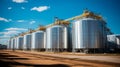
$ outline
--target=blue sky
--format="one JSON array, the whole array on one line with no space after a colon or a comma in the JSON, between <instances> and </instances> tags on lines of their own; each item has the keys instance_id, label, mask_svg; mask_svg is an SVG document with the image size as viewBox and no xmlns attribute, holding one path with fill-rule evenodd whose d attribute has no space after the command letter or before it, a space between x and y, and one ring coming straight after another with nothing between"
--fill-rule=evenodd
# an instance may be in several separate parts
<instances>
[{"instance_id":1,"label":"blue sky","mask_svg":"<svg viewBox=\"0 0 120 67\"><path fill-rule=\"evenodd\" d=\"M54 17L59 17L61 19L65 19L76 16L82 14L83 10L86 8L97 13L101 14L106 21L108 26L111 30L112 32L116 34L120 34L119 26L120 26L120 7L120 0L0 0L0 38L2 38L12 36L23 31L27 31L28 28L32 28L34 29L38 27L40 25L47 25L52 23L53 21L54 23ZM3 41L5 41L4 44L5 43L7 39L0 39L0 43L3 43Z\"/></svg>"}]
</instances>

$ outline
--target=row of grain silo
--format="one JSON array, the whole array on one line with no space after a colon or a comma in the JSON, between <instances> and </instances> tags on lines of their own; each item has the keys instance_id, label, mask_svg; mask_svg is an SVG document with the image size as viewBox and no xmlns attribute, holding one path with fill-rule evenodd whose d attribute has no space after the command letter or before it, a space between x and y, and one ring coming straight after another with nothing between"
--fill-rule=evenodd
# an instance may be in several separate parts
<instances>
[{"instance_id":1,"label":"row of grain silo","mask_svg":"<svg viewBox=\"0 0 120 67\"><path fill-rule=\"evenodd\" d=\"M101 16L97 15L90 11L86 10L82 15L78 16L65 20L59 20L59 19L55 21L55 23L42 27L41 27L36 30L31 30L16 37L11 38L9 42L10 42L9 48L12 49L28 50L43 51L53 51L51 52L59 51L57 52L65 51L82 52L88 53L89 52L104 52L105 48L106 50L107 40L107 30L106 23ZM72 22L68 22L71 21L72 19ZM72 23L71 25L69 24ZM11 48L10 46L11 44Z\"/></svg>"},{"instance_id":2,"label":"row of grain silo","mask_svg":"<svg viewBox=\"0 0 120 67\"><path fill-rule=\"evenodd\" d=\"M32 31L32 30L26 33L23 33L23 34L16 37L11 38L9 42L10 42L9 45L10 47L8 48L13 49L18 50L16 49L23 50L30 50L45 51L66 51L69 49L67 48L71 46L67 45L72 43L68 43L70 42L70 38L67 38L71 35L67 32L70 31L68 27L63 25L55 25L53 26L52 26L46 29L47 30L42 30Z\"/></svg>"}]
</instances>

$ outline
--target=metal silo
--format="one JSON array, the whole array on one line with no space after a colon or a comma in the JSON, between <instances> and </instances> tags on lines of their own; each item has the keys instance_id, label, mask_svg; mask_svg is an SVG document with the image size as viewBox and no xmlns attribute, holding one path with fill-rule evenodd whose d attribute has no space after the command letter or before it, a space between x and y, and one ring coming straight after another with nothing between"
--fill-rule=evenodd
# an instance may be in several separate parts
<instances>
[{"instance_id":1,"label":"metal silo","mask_svg":"<svg viewBox=\"0 0 120 67\"><path fill-rule=\"evenodd\" d=\"M72 34L73 48L74 51L86 52L95 50L104 49L106 40L105 26L105 22L91 12L87 12L83 14L81 18L77 19L73 22L72 30Z\"/></svg>"},{"instance_id":2,"label":"metal silo","mask_svg":"<svg viewBox=\"0 0 120 67\"><path fill-rule=\"evenodd\" d=\"M32 43L31 48L33 50L45 50L45 39L44 41L45 37L45 32L41 30L42 31L37 31L32 33L32 39L31 43L32 41L31 45Z\"/></svg>"},{"instance_id":3,"label":"metal silo","mask_svg":"<svg viewBox=\"0 0 120 67\"><path fill-rule=\"evenodd\" d=\"M10 39L11 42L10 49L13 49L13 38Z\"/></svg>"},{"instance_id":4,"label":"metal silo","mask_svg":"<svg viewBox=\"0 0 120 67\"><path fill-rule=\"evenodd\" d=\"M52 49L51 38L50 39L51 35L51 28L47 28L46 31L46 48L47 50L51 50Z\"/></svg>"},{"instance_id":5,"label":"metal silo","mask_svg":"<svg viewBox=\"0 0 120 67\"><path fill-rule=\"evenodd\" d=\"M68 28L70 28L66 25L61 25L63 24L59 25L54 25L46 29L46 48L47 50L58 51L63 51L68 49L68 40L69 42L68 37ZM70 45L70 44L69 43L69 45Z\"/></svg>"},{"instance_id":6,"label":"metal silo","mask_svg":"<svg viewBox=\"0 0 120 67\"><path fill-rule=\"evenodd\" d=\"M28 33L24 35L23 44L23 49L26 50L31 50L31 35L32 34Z\"/></svg>"},{"instance_id":7,"label":"metal silo","mask_svg":"<svg viewBox=\"0 0 120 67\"><path fill-rule=\"evenodd\" d=\"M23 49L23 36L18 36L17 39L17 46L18 44L17 48L21 50Z\"/></svg>"},{"instance_id":8,"label":"metal silo","mask_svg":"<svg viewBox=\"0 0 120 67\"><path fill-rule=\"evenodd\" d=\"M13 45L12 46L13 50L16 50L16 41L14 37L13 39L13 43L12 41Z\"/></svg>"},{"instance_id":9,"label":"metal silo","mask_svg":"<svg viewBox=\"0 0 120 67\"><path fill-rule=\"evenodd\" d=\"M9 42L7 46L8 51L10 48L11 50L11 37L8 42Z\"/></svg>"},{"instance_id":10,"label":"metal silo","mask_svg":"<svg viewBox=\"0 0 120 67\"><path fill-rule=\"evenodd\" d=\"M18 38L19 37L15 37L14 39L15 45L15 49L18 50L19 49Z\"/></svg>"}]
</instances>

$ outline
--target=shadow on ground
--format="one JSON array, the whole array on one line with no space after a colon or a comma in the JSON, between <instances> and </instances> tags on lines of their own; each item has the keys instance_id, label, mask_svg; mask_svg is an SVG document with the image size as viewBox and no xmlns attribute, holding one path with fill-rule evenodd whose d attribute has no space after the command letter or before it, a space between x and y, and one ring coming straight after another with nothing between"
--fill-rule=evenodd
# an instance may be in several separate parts
<instances>
[{"instance_id":1,"label":"shadow on ground","mask_svg":"<svg viewBox=\"0 0 120 67\"><path fill-rule=\"evenodd\" d=\"M23 60L30 60L27 58L22 58L18 56L12 55L7 54L9 53L0 53L0 67L16 67L17 65L17 67L21 66L28 67L70 67L67 65L61 64L57 64L47 65L39 64L41 65L31 64L26 64L13 61L11 60L18 60L16 59Z\"/></svg>"}]
</instances>

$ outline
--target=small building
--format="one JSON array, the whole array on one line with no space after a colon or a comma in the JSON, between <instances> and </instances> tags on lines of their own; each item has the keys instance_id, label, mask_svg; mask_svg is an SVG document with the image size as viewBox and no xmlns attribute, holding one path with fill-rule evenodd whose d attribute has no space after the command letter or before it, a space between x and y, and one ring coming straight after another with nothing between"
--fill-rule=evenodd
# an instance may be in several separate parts
<instances>
[{"instance_id":1,"label":"small building","mask_svg":"<svg viewBox=\"0 0 120 67\"><path fill-rule=\"evenodd\" d=\"M108 47L109 48L120 48L120 35L114 35L116 34L112 35L107 35Z\"/></svg>"}]
</instances>

